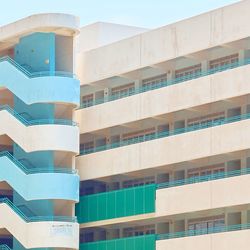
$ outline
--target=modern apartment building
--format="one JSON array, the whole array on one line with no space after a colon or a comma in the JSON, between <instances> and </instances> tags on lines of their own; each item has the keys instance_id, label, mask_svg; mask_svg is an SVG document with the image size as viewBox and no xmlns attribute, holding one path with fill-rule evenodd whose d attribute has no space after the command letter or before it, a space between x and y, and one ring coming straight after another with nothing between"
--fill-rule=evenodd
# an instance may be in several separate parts
<instances>
[{"instance_id":1,"label":"modern apartment building","mask_svg":"<svg viewBox=\"0 0 250 250\"><path fill-rule=\"evenodd\" d=\"M43 14L32 16L0 28L0 104L1 130L0 145L0 249L31 249L130 250L248 250L250 243L250 33L250 0L244 1L153 30L107 23L96 23L80 28L78 18L63 14Z\"/></svg>"}]
</instances>

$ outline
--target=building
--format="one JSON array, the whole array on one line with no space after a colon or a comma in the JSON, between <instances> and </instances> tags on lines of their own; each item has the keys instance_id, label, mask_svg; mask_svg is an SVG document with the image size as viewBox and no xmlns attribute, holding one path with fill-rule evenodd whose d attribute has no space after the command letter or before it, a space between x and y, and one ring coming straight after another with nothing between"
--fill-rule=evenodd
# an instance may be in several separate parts
<instances>
[{"instance_id":1,"label":"building","mask_svg":"<svg viewBox=\"0 0 250 250\"><path fill-rule=\"evenodd\" d=\"M250 0L244 1L153 30L107 23L97 23L79 28L79 20L73 16L61 14L44 14L32 16L0 28L0 63L1 89L0 102L2 106L0 113L2 123L1 146L1 165L0 242L2 249L44 248L94 250L236 250L247 250L250 243L250 85L250 31L249 18Z\"/></svg>"}]
</instances>

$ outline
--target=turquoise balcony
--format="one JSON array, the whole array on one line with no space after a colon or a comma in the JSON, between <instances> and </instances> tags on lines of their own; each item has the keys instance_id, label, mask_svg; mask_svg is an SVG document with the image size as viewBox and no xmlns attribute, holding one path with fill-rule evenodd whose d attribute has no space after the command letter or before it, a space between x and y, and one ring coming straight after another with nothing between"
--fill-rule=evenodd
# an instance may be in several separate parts
<instances>
[{"instance_id":1,"label":"turquoise balcony","mask_svg":"<svg viewBox=\"0 0 250 250\"><path fill-rule=\"evenodd\" d=\"M79 82L73 74L65 72L41 72L31 73L15 62L15 61L8 57L0 58L0 71L1 79L0 87L4 87L8 89L20 99L27 104L42 103L63 103L72 104L76 106L79 106L80 84Z\"/></svg>"},{"instance_id":2,"label":"turquoise balcony","mask_svg":"<svg viewBox=\"0 0 250 250\"><path fill-rule=\"evenodd\" d=\"M155 250L155 240L156 236L154 235L145 235L143 236L133 237L110 240L96 242L86 243L80 244L80 250Z\"/></svg>"},{"instance_id":3,"label":"turquoise balcony","mask_svg":"<svg viewBox=\"0 0 250 250\"><path fill-rule=\"evenodd\" d=\"M16 119L22 123L26 126L42 125L53 124L58 125L62 125L77 126L77 123L71 120L63 119L43 119L27 120L9 106L7 105L1 105L0 107L0 111L6 111L16 118Z\"/></svg>"},{"instance_id":4,"label":"turquoise balcony","mask_svg":"<svg viewBox=\"0 0 250 250\"><path fill-rule=\"evenodd\" d=\"M136 215L155 212L155 193L156 185L154 184L147 185L138 187L122 189L120 190L107 192L84 196L80 197L80 202L76 206L76 214L78 218L78 222L81 223L115 218Z\"/></svg>"},{"instance_id":5,"label":"turquoise balcony","mask_svg":"<svg viewBox=\"0 0 250 250\"><path fill-rule=\"evenodd\" d=\"M0 182L5 181L17 192L27 201L31 200L52 199L60 199L76 201L76 203L79 199L79 177L75 171L70 169L64 168L53 168L48 169L44 168L29 168L25 166L19 161L13 157L10 153L6 152L2 152L0 155L0 163L1 167L0 178ZM43 184L46 179L46 185Z\"/></svg>"},{"instance_id":6,"label":"turquoise balcony","mask_svg":"<svg viewBox=\"0 0 250 250\"><path fill-rule=\"evenodd\" d=\"M77 221L76 217L62 216L43 216L35 215L29 216L25 214L7 198L2 198L4 199L0 199L0 205L3 204L5 204L14 212L27 223L34 222L49 221L53 221L70 222L74 223Z\"/></svg>"}]
</instances>

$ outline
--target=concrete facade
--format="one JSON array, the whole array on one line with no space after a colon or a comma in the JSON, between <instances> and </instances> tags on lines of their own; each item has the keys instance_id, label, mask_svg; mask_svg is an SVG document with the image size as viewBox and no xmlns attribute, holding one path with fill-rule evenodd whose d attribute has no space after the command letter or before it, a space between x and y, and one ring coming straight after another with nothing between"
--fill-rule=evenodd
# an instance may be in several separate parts
<instances>
[{"instance_id":1,"label":"concrete facade","mask_svg":"<svg viewBox=\"0 0 250 250\"><path fill-rule=\"evenodd\" d=\"M98 22L80 28L78 18L67 14L43 14L31 16L0 28L0 158L0 248L17 250L35 248L44 249L119 250L207 249L220 250L240 249L247 250L249 245L250 213L249 183L250 173L250 44L249 8L250 0L244 0L237 3L172 24L152 30L122 25Z\"/></svg>"}]
</instances>

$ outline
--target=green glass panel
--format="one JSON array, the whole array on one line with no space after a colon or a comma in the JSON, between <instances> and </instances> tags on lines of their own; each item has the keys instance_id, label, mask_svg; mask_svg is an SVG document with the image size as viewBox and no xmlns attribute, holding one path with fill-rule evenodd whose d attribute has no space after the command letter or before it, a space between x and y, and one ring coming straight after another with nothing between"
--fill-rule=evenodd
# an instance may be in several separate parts
<instances>
[{"instance_id":1,"label":"green glass panel","mask_svg":"<svg viewBox=\"0 0 250 250\"><path fill-rule=\"evenodd\" d=\"M125 200L126 196L126 192L119 190L120 191L116 193L116 204L117 202L116 209L116 217L121 217L126 216L126 202Z\"/></svg>"},{"instance_id":2,"label":"green glass panel","mask_svg":"<svg viewBox=\"0 0 250 250\"><path fill-rule=\"evenodd\" d=\"M114 240L110 241L107 241L106 248L107 246L107 250L116 250L116 241Z\"/></svg>"},{"instance_id":3,"label":"green glass panel","mask_svg":"<svg viewBox=\"0 0 250 250\"><path fill-rule=\"evenodd\" d=\"M116 192L109 192L111 193L106 193L107 195L107 215L106 219L115 218L116 216Z\"/></svg>"},{"instance_id":4,"label":"green glass panel","mask_svg":"<svg viewBox=\"0 0 250 250\"><path fill-rule=\"evenodd\" d=\"M80 203L76 207L76 213L78 217L79 223L108 219L127 216L131 216L146 213L150 213L155 211L155 199L156 185L152 184L138 187L124 189L108 192L85 196L80 198Z\"/></svg>"},{"instance_id":5,"label":"green glass panel","mask_svg":"<svg viewBox=\"0 0 250 250\"><path fill-rule=\"evenodd\" d=\"M125 208L125 212L126 216L130 216L135 214L135 207L134 192L135 192L134 188L130 188L126 190L125 195L125 201L126 205Z\"/></svg>"},{"instance_id":6,"label":"green glass panel","mask_svg":"<svg viewBox=\"0 0 250 250\"><path fill-rule=\"evenodd\" d=\"M97 242L87 243L80 244L80 250L155 250L155 242L156 238L155 235L145 235L143 236L133 237L117 239Z\"/></svg>"},{"instance_id":7,"label":"green glass panel","mask_svg":"<svg viewBox=\"0 0 250 250\"><path fill-rule=\"evenodd\" d=\"M88 199L89 197L88 204L88 221L95 221L99 219L97 214L98 210L98 206L97 199L98 196L94 195L95 196L89 196Z\"/></svg>"},{"instance_id":8,"label":"green glass panel","mask_svg":"<svg viewBox=\"0 0 250 250\"><path fill-rule=\"evenodd\" d=\"M145 198L146 194L145 189L147 188L143 187L138 187L138 188L135 193L134 191L135 208L135 213L133 214L143 214L145 211Z\"/></svg>"},{"instance_id":9,"label":"green glass panel","mask_svg":"<svg viewBox=\"0 0 250 250\"><path fill-rule=\"evenodd\" d=\"M98 208L97 206L98 214L98 219L106 219L107 217L107 194L105 193L103 193L97 196L98 202Z\"/></svg>"},{"instance_id":10,"label":"green glass panel","mask_svg":"<svg viewBox=\"0 0 250 250\"><path fill-rule=\"evenodd\" d=\"M135 247L134 241L134 237L130 237L132 238L127 238L123 240L124 244L126 244L126 250L135 250L134 245Z\"/></svg>"},{"instance_id":11,"label":"green glass panel","mask_svg":"<svg viewBox=\"0 0 250 250\"><path fill-rule=\"evenodd\" d=\"M145 212L146 213L150 213L155 211L155 202L156 196L155 198L156 194L156 186L154 185L148 185L147 187L146 185L144 192L145 190L144 196Z\"/></svg>"},{"instance_id":12,"label":"green glass panel","mask_svg":"<svg viewBox=\"0 0 250 250\"><path fill-rule=\"evenodd\" d=\"M139 250L145 250L145 241L144 237L140 237L140 238L137 239L139 240L134 240L134 249Z\"/></svg>"},{"instance_id":13,"label":"green glass panel","mask_svg":"<svg viewBox=\"0 0 250 250\"><path fill-rule=\"evenodd\" d=\"M126 244L125 240L117 240L116 243L116 249L123 250L127 250L126 245Z\"/></svg>"}]
</instances>

